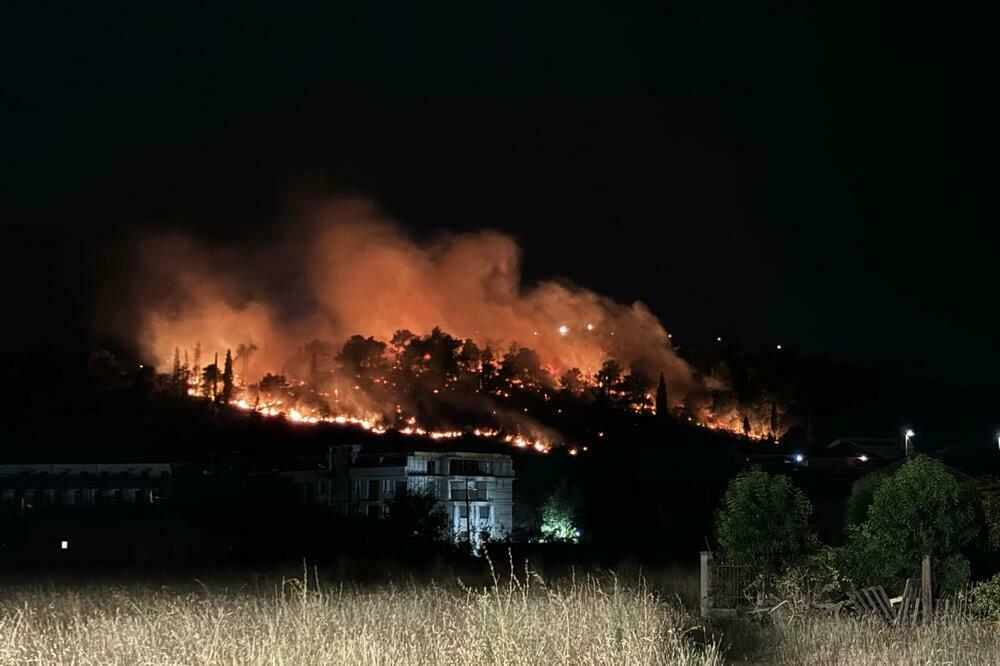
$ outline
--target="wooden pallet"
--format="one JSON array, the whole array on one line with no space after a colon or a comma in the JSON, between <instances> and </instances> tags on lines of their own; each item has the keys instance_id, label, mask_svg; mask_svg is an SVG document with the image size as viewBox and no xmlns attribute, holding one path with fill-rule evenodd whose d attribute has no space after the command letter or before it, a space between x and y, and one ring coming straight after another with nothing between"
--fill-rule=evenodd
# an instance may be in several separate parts
<instances>
[{"instance_id":1,"label":"wooden pallet","mask_svg":"<svg viewBox=\"0 0 1000 666\"><path fill-rule=\"evenodd\" d=\"M875 616L894 626L903 626L915 624L919 618L921 585L919 579L908 579L905 584L903 594L896 599L890 599L882 586L871 587L852 592L848 596L851 603L858 612Z\"/></svg>"}]
</instances>

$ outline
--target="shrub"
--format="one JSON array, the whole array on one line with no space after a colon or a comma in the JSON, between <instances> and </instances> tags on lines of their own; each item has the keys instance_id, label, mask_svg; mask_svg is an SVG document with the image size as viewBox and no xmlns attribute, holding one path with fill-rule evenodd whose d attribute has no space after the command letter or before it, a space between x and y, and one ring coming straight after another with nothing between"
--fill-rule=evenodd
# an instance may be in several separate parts
<instances>
[{"instance_id":1,"label":"shrub","mask_svg":"<svg viewBox=\"0 0 1000 666\"><path fill-rule=\"evenodd\" d=\"M738 476L729 484L716 518L716 537L726 556L751 566L758 575L769 577L778 572L782 566L799 561L814 541L808 522L813 508L804 493L786 476L768 474L756 466Z\"/></svg>"},{"instance_id":2,"label":"shrub","mask_svg":"<svg viewBox=\"0 0 1000 666\"><path fill-rule=\"evenodd\" d=\"M1000 621L1000 572L989 579L976 585L971 592L973 610L991 620Z\"/></svg>"},{"instance_id":3,"label":"shrub","mask_svg":"<svg viewBox=\"0 0 1000 666\"><path fill-rule=\"evenodd\" d=\"M845 510L845 521L847 525L860 525L866 520L869 507L873 503L875 491L885 477L881 474L876 472L867 474L856 481L852 486L851 492L847 500Z\"/></svg>"},{"instance_id":4,"label":"shrub","mask_svg":"<svg viewBox=\"0 0 1000 666\"><path fill-rule=\"evenodd\" d=\"M543 538L548 541L578 541L580 536L576 521L578 500L575 495L571 493L567 483L564 479L550 494L542 508L542 521L540 530Z\"/></svg>"}]
</instances>

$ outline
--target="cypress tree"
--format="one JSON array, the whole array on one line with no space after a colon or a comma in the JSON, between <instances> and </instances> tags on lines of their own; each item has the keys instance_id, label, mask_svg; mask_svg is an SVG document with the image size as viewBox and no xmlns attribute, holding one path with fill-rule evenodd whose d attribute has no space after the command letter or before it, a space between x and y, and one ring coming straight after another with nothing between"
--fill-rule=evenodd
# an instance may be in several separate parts
<instances>
[{"instance_id":1,"label":"cypress tree","mask_svg":"<svg viewBox=\"0 0 1000 666\"><path fill-rule=\"evenodd\" d=\"M223 378L222 402L228 403L232 397L233 387L233 375L232 358L230 350L228 348L227 350L224 363Z\"/></svg>"},{"instance_id":2,"label":"cypress tree","mask_svg":"<svg viewBox=\"0 0 1000 666\"><path fill-rule=\"evenodd\" d=\"M666 417L668 408L667 395L667 390L664 376L662 372L660 373L655 402L655 412L657 417L662 419Z\"/></svg>"}]
</instances>

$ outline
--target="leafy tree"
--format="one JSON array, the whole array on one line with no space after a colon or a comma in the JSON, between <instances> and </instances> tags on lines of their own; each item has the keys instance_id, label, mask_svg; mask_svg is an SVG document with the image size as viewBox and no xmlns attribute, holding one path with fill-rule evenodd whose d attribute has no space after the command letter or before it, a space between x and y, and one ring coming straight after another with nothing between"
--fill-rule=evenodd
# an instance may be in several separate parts
<instances>
[{"instance_id":1,"label":"leafy tree","mask_svg":"<svg viewBox=\"0 0 1000 666\"><path fill-rule=\"evenodd\" d=\"M482 390L493 391L501 388L499 380L499 369L494 352L489 345L481 351L480 362L480 382Z\"/></svg>"},{"instance_id":2,"label":"leafy tree","mask_svg":"<svg viewBox=\"0 0 1000 666\"><path fill-rule=\"evenodd\" d=\"M422 338L412 338L397 358L396 369L397 383L405 388L413 387L428 391L442 388L456 380L458 372L458 351L463 343L435 327L429 336Z\"/></svg>"},{"instance_id":3,"label":"leafy tree","mask_svg":"<svg viewBox=\"0 0 1000 666\"><path fill-rule=\"evenodd\" d=\"M287 379L284 375L267 373L261 380L258 385L259 390L262 392L272 393L288 387L288 383Z\"/></svg>"},{"instance_id":4,"label":"leafy tree","mask_svg":"<svg viewBox=\"0 0 1000 666\"><path fill-rule=\"evenodd\" d=\"M393 498L387 502L388 510L388 526L402 536L425 542L439 541L447 535L448 517L431 492L421 492L404 489L396 492Z\"/></svg>"},{"instance_id":5,"label":"leafy tree","mask_svg":"<svg viewBox=\"0 0 1000 666\"><path fill-rule=\"evenodd\" d=\"M608 391L616 388L621 380L623 371L619 363L613 359L606 360L601 368L595 375L595 380L598 385L599 391L602 395L606 395Z\"/></svg>"},{"instance_id":6,"label":"leafy tree","mask_svg":"<svg viewBox=\"0 0 1000 666\"><path fill-rule=\"evenodd\" d=\"M650 387L648 380L640 374L632 372L622 379L619 385L619 389L622 393L622 400L627 406L634 407L640 407L648 404L648 399L647 397Z\"/></svg>"},{"instance_id":7,"label":"leafy tree","mask_svg":"<svg viewBox=\"0 0 1000 666\"><path fill-rule=\"evenodd\" d=\"M561 389L565 392L572 395L578 395L585 390L586 384L583 374L579 368L574 367L565 371L560 377L559 382Z\"/></svg>"},{"instance_id":8,"label":"leafy tree","mask_svg":"<svg viewBox=\"0 0 1000 666\"><path fill-rule=\"evenodd\" d=\"M512 344L510 350L504 355L500 372L500 376L509 382L518 383L528 388L538 387L544 383L544 377L539 356L534 350L526 347L516 347L516 344Z\"/></svg>"},{"instance_id":9,"label":"leafy tree","mask_svg":"<svg viewBox=\"0 0 1000 666\"><path fill-rule=\"evenodd\" d=\"M716 537L726 556L750 565L758 575L769 577L779 572L782 567L799 561L815 541L808 525L812 507L806 496L787 476L768 474L756 466L741 473L729 484L716 517Z\"/></svg>"},{"instance_id":10,"label":"leafy tree","mask_svg":"<svg viewBox=\"0 0 1000 666\"><path fill-rule=\"evenodd\" d=\"M232 397L234 385L233 362L231 351L227 348L224 364L224 368L222 376L223 387L221 397L222 402L228 404Z\"/></svg>"},{"instance_id":11,"label":"leafy tree","mask_svg":"<svg viewBox=\"0 0 1000 666\"><path fill-rule=\"evenodd\" d=\"M204 367L202 374L202 388L203 394L207 397L215 398L217 393L217 386L221 376L218 366L214 362Z\"/></svg>"},{"instance_id":12,"label":"leafy tree","mask_svg":"<svg viewBox=\"0 0 1000 666\"><path fill-rule=\"evenodd\" d=\"M386 348L386 344L371 337L365 338L360 335L354 335L346 341L341 351L337 356L337 360L344 369L358 377L370 377L374 374L378 374L386 368L386 360L384 355Z\"/></svg>"},{"instance_id":13,"label":"leafy tree","mask_svg":"<svg viewBox=\"0 0 1000 666\"><path fill-rule=\"evenodd\" d=\"M876 472L864 475L853 483L851 492L847 500L845 510L845 521L847 525L860 525L866 520L869 508L873 502L875 490L885 478L883 474Z\"/></svg>"},{"instance_id":14,"label":"leafy tree","mask_svg":"<svg viewBox=\"0 0 1000 666\"><path fill-rule=\"evenodd\" d=\"M457 360L459 376L459 383L465 390L474 391L481 389L481 378L480 374L482 366L482 352L472 339L466 339L462 341L457 354Z\"/></svg>"},{"instance_id":15,"label":"leafy tree","mask_svg":"<svg viewBox=\"0 0 1000 666\"><path fill-rule=\"evenodd\" d=\"M542 521L540 530L543 538L548 541L576 541L580 538L577 525L578 503L576 496L571 493L567 482L564 478L556 487L548 497L542 507Z\"/></svg>"},{"instance_id":16,"label":"leafy tree","mask_svg":"<svg viewBox=\"0 0 1000 666\"><path fill-rule=\"evenodd\" d=\"M390 344L394 353L398 356L402 351L413 339L418 338L415 334L407 329L400 329L395 331L390 341Z\"/></svg>"},{"instance_id":17,"label":"leafy tree","mask_svg":"<svg viewBox=\"0 0 1000 666\"><path fill-rule=\"evenodd\" d=\"M967 582L970 574L969 563L963 552L979 531L976 522L978 508L975 488L956 479L942 463L923 455L916 455L907 460L901 467L876 486L865 523L848 527L849 541L844 551L846 572L857 586L880 584L889 589L900 589L907 578L919 577L922 558L925 554L931 557L935 580L944 591L957 590Z\"/></svg>"}]
</instances>

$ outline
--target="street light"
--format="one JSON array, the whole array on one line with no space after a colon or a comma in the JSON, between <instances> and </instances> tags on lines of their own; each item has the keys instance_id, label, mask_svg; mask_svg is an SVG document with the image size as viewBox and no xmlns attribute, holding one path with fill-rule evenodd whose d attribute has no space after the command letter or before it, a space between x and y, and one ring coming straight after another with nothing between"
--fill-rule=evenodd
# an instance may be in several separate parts
<instances>
[{"instance_id":1,"label":"street light","mask_svg":"<svg viewBox=\"0 0 1000 666\"><path fill-rule=\"evenodd\" d=\"M904 433L904 447L905 455L909 456L911 445L911 438L915 437L915 433L911 428L907 428Z\"/></svg>"}]
</instances>

